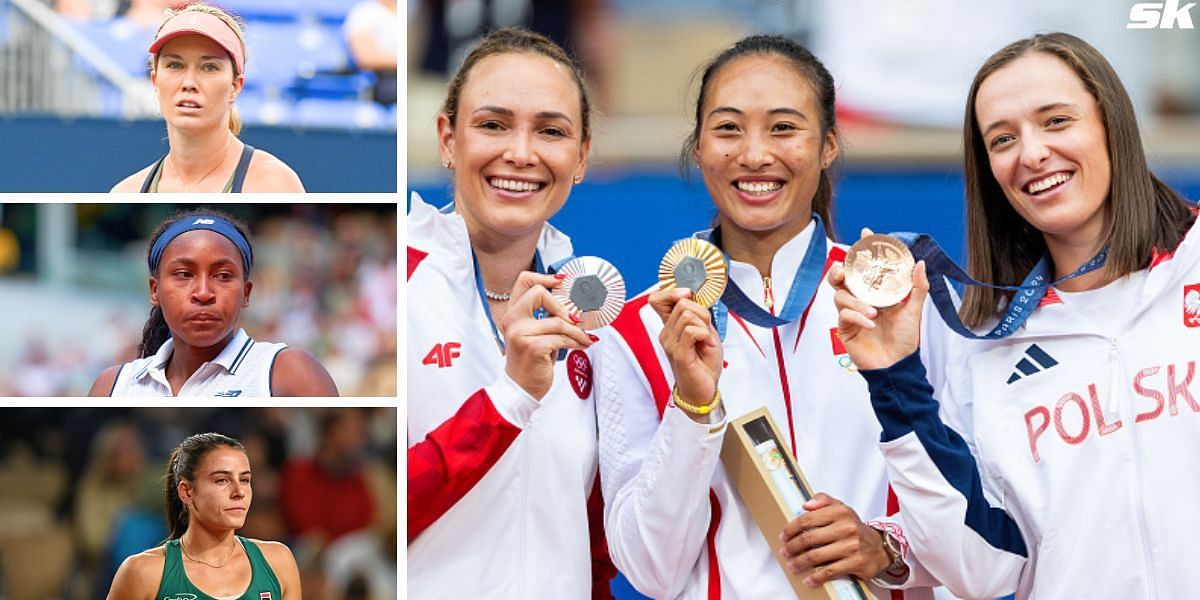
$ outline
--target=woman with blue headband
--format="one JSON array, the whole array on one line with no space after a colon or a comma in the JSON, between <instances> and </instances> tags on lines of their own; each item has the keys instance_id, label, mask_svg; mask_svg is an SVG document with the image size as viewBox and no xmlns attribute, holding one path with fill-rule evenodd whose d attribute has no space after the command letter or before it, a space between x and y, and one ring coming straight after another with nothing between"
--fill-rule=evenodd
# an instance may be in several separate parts
<instances>
[{"instance_id":1,"label":"woman with blue headband","mask_svg":"<svg viewBox=\"0 0 1200 600\"><path fill-rule=\"evenodd\" d=\"M253 283L249 278L255 256L243 228L219 211L204 210L184 213L162 224L152 236L148 259L151 314L145 326L137 360L105 370L91 387L90 396L338 396L337 389L325 368L307 351L278 343L256 342L238 325L241 310L248 306Z\"/></svg>"}]
</instances>

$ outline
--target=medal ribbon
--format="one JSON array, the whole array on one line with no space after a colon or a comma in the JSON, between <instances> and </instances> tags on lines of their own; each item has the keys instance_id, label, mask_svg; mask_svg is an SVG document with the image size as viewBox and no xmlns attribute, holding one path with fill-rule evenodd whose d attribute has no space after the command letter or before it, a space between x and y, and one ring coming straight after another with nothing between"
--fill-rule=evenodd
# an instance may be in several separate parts
<instances>
[{"instance_id":1,"label":"medal ribbon","mask_svg":"<svg viewBox=\"0 0 1200 600\"><path fill-rule=\"evenodd\" d=\"M778 315L773 315L748 298L731 276L727 277L727 285L720 299L711 309L714 323L722 340L725 336L728 312L732 311L751 323L764 328L774 328L794 322L801 316L821 282L827 253L826 235L823 223L818 214L812 213L814 228L805 254L796 271L783 308ZM698 233L696 237L709 241L720 248L720 232L718 228ZM729 257L722 249L728 270Z\"/></svg>"},{"instance_id":2,"label":"medal ribbon","mask_svg":"<svg viewBox=\"0 0 1200 600\"><path fill-rule=\"evenodd\" d=\"M1041 301L1050 287L1094 271L1105 264L1108 251L1107 244L1101 251L1071 274L1047 283L1052 274L1049 255L1043 255L1025 278L1022 284L1015 286L990 284L977 281L946 255L944 251L930 235L908 232L889 233L907 245L917 261L924 260L930 285L930 294L935 306L945 323L958 334L969 339L1002 339L1015 333L1029 317ZM996 326L985 335L977 335L964 325L955 307L946 279L966 285L986 287L1016 292L1013 296Z\"/></svg>"},{"instance_id":3,"label":"medal ribbon","mask_svg":"<svg viewBox=\"0 0 1200 600\"><path fill-rule=\"evenodd\" d=\"M481 303L484 313L487 318L495 340L502 353L505 349L505 345L500 335L491 313L487 300L477 256L473 247L470 247L477 288L477 295ZM576 257L570 255L548 266L544 265L539 249L535 249L534 262L535 272L542 274L554 274L565 264ZM454 202L452 201L438 210L443 214L449 214L454 212ZM543 318L548 313L543 309L537 309L534 313L535 318ZM561 361L565 356L565 350L559 350L557 360Z\"/></svg>"},{"instance_id":4,"label":"medal ribbon","mask_svg":"<svg viewBox=\"0 0 1200 600\"><path fill-rule=\"evenodd\" d=\"M503 353L505 346L491 313L488 303L476 253L472 246L471 251L477 289L477 294L494 336L495 340ZM534 263L536 272L540 274L554 274L566 263L573 259L573 254L548 266L544 265L539 250L535 250ZM545 310L540 308L533 312L535 318L542 318L547 314ZM560 351L559 360L566 355Z\"/></svg>"}]
</instances>

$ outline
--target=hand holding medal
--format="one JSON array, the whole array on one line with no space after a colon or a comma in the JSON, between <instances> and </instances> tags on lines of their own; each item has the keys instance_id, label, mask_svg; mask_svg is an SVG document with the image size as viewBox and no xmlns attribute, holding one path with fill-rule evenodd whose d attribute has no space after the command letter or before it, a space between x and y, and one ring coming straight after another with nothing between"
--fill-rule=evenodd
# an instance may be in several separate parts
<instances>
[{"instance_id":1,"label":"hand holding medal","mask_svg":"<svg viewBox=\"0 0 1200 600\"><path fill-rule=\"evenodd\" d=\"M886 368L918 349L922 310L929 287L924 261L914 265L912 256L904 243L890 236L873 234L864 228L862 238L848 250L844 264L835 264L829 272L829 282L835 289L835 303L839 310L838 336L859 369Z\"/></svg>"},{"instance_id":2,"label":"hand holding medal","mask_svg":"<svg viewBox=\"0 0 1200 600\"><path fill-rule=\"evenodd\" d=\"M704 240L689 238L676 243L666 253L659 266L659 289L650 295L649 303L665 324L659 339L675 377L674 397L676 404L695 420L707 423L709 412L717 400L717 386L723 359L723 350L709 310L721 297L727 282L725 257L717 247Z\"/></svg>"}]
</instances>

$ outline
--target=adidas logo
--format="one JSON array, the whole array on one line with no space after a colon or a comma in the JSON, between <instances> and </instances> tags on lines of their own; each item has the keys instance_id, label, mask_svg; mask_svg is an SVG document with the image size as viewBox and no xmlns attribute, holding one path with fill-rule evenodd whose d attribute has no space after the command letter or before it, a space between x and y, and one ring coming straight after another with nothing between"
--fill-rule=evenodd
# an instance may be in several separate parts
<instances>
[{"instance_id":1,"label":"adidas logo","mask_svg":"<svg viewBox=\"0 0 1200 600\"><path fill-rule=\"evenodd\" d=\"M1025 351L1025 356L1018 362L1014 371L1006 382L1010 385L1019 380L1024 376L1030 376L1055 366L1059 363L1036 344L1032 344Z\"/></svg>"}]
</instances>

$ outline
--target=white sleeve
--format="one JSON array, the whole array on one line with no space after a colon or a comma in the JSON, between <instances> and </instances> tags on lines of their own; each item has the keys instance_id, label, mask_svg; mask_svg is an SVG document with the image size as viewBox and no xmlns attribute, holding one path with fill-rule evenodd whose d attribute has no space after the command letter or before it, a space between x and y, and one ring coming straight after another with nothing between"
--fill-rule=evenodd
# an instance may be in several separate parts
<instances>
[{"instance_id":1,"label":"white sleeve","mask_svg":"<svg viewBox=\"0 0 1200 600\"><path fill-rule=\"evenodd\" d=\"M710 520L709 488L719 459L725 423L723 419L711 425L697 423L675 406L667 406L660 424L655 402L645 378L620 336L610 329L597 345L597 402L600 448L600 467L605 505L604 521L611 559L639 592L657 598L674 598L685 588L690 574L701 557Z\"/></svg>"},{"instance_id":2,"label":"white sleeve","mask_svg":"<svg viewBox=\"0 0 1200 600\"><path fill-rule=\"evenodd\" d=\"M965 424L963 405L952 402L962 385L952 378L967 375L957 364L946 371L952 376L943 388L941 407L934 399L933 391L925 377L922 362L915 353L887 369L862 371L870 387L872 404L884 431L880 447L887 463L889 479L898 498L911 552L932 576L959 597L992 598L1014 593L1027 562L1028 550L1019 527L1000 505L993 482L981 470L969 441L941 418Z\"/></svg>"}]
</instances>

